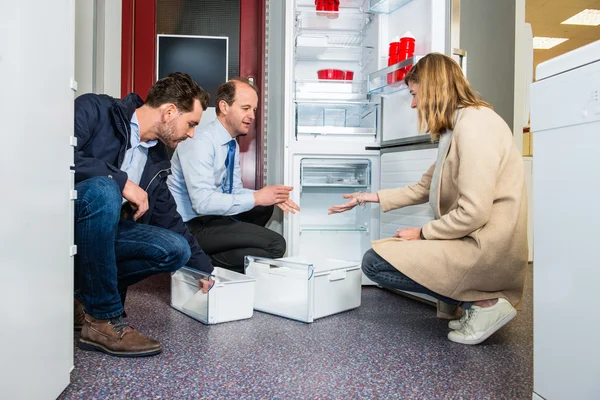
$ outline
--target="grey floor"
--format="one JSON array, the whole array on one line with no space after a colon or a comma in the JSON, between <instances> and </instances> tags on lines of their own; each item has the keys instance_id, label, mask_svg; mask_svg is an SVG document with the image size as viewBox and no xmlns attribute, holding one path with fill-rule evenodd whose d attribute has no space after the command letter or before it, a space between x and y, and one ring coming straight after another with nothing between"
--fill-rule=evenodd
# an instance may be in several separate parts
<instances>
[{"instance_id":1,"label":"grey floor","mask_svg":"<svg viewBox=\"0 0 600 400\"><path fill-rule=\"evenodd\" d=\"M172 309L169 304L169 276L158 276L130 288L126 307L131 324L142 332L160 341L164 352L156 357L137 359L122 359L75 349L75 365L70 384L60 399L111 399L126 398L163 399L429 399L532 399L532 277L530 264L523 309L513 321L481 345L465 346L447 341L447 321L437 318L433 307L375 287L363 287L361 308L306 324L254 311L252 319L216 325L206 326Z\"/></svg>"}]
</instances>

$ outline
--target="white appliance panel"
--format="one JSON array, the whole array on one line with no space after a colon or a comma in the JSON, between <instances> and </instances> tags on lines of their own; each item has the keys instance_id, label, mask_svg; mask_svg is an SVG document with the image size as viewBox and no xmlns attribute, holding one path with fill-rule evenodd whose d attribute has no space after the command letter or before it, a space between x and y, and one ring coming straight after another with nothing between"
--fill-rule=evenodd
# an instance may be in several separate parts
<instances>
[{"instance_id":1,"label":"white appliance panel","mask_svg":"<svg viewBox=\"0 0 600 400\"><path fill-rule=\"evenodd\" d=\"M534 268L534 398L555 399L569 398L596 399L600 391L600 348L595 345L600 323L590 312L597 301L597 283L600 278L597 250L597 228L600 224L600 213L594 202L599 196L600 169L594 165L600 140L600 68L599 42L539 65L537 76L550 76L532 84L532 104L531 124L534 135L535 156L533 162L534 238L535 263Z\"/></svg>"},{"instance_id":2,"label":"white appliance panel","mask_svg":"<svg viewBox=\"0 0 600 400\"><path fill-rule=\"evenodd\" d=\"M73 162L73 100L77 85L75 73L75 0L44 1L36 0L19 2L2 2L0 17L0 84L3 94L0 98L0 106L7 118L3 120L2 135L5 151L0 162L0 174L4 194L0 211L0 242L2 246L2 266L0 270L0 300L3 305L2 315L3 329L0 335L0 390L4 399L30 399L57 398L70 382L70 372L73 367L73 256L75 252L73 228L73 200L75 195L70 167ZM39 123L32 130L28 125L34 120Z\"/></svg>"}]
</instances>

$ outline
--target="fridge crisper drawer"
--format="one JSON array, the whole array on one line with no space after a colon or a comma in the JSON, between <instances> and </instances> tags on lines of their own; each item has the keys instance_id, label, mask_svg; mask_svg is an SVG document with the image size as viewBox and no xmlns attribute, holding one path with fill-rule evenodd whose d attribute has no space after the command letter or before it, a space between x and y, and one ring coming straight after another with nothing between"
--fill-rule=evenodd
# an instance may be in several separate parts
<instances>
[{"instance_id":1,"label":"fridge crisper drawer","mask_svg":"<svg viewBox=\"0 0 600 400\"><path fill-rule=\"evenodd\" d=\"M330 103L299 103L297 105L297 124L296 129L297 135L308 134L318 134L322 135L331 134L369 135L374 136L377 130L377 111L378 103L363 103L359 102L342 104Z\"/></svg>"},{"instance_id":2,"label":"fridge crisper drawer","mask_svg":"<svg viewBox=\"0 0 600 400\"><path fill-rule=\"evenodd\" d=\"M370 171L371 169L370 160L355 160L351 161L336 159L312 159L302 159L300 162L300 184L304 187L316 187L320 186L337 187L370 187Z\"/></svg>"},{"instance_id":3,"label":"fridge crisper drawer","mask_svg":"<svg viewBox=\"0 0 600 400\"><path fill-rule=\"evenodd\" d=\"M295 81L295 96L296 100L315 100L342 101L360 100L364 101L367 97L367 84L365 80L324 80L299 80Z\"/></svg>"},{"instance_id":4,"label":"fridge crisper drawer","mask_svg":"<svg viewBox=\"0 0 600 400\"><path fill-rule=\"evenodd\" d=\"M185 267L171 274L171 306L189 316L205 324L213 324L250 318L253 314L253 304L255 288L255 280L242 274L216 267L214 268L215 283L211 290L207 293L198 290L198 281L202 276L198 271Z\"/></svg>"},{"instance_id":5,"label":"fridge crisper drawer","mask_svg":"<svg viewBox=\"0 0 600 400\"><path fill-rule=\"evenodd\" d=\"M256 294L254 302L254 308L260 311L308 323L320 318L359 307L361 302L361 289L362 275L359 262L325 259L318 263L312 263L292 257L277 259L271 259L247 256L245 262L245 274L256 279Z\"/></svg>"}]
</instances>

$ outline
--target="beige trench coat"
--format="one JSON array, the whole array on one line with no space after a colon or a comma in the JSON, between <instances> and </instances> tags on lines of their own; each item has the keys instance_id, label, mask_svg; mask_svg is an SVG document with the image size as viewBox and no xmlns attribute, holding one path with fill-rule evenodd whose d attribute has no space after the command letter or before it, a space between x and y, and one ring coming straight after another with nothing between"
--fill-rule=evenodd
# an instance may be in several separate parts
<instances>
[{"instance_id":1,"label":"beige trench coat","mask_svg":"<svg viewBox=\"0 0 600 400\"><path fill-rule=\"evenodd\" d=\"M502 297L517 307L522 296L526 266L528 261L527 228L527 204L522 156L514 145L510 128L492 109L465 108L459 114L450 145L440 175L439 211L442 218L423 225L423 235L427 240L406 241L390 238L372 242L374 251L411 279L437 293L461 301L475 301ZM428 202L430 185L435 165L432 165L417 184L404 188L380 190L378 194L383 212L399 208Z\"/></svg>"}]
</instances>

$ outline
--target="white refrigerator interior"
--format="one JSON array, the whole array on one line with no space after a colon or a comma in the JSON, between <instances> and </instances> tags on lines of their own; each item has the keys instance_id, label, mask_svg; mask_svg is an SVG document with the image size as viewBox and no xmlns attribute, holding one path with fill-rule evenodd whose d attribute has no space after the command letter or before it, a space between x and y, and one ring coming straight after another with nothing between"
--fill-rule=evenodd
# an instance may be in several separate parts
<instances>
[{"instance_id":1,"label":"white refrigerator interior","mask_svg":"<svg viewBox=\"0 0 600 400\"><path fill-rule=\"evenodd\" d=\"M437 52L451 55L467 73L471 83L484 89L484 96L496 109L507 110L503 118L513 125L513 87L505 82L514 80L515 7L524 6L520 0L508 5L493 0L340 0L339 13L316 12L314 0L291 0L269 5L270 46L269 57L268 122L276 126L280 122L281 129L269 129L268 148L282 151L269 151L268 165L283 166L281 177L285 184L293 186L292 199L301 206L301 213L283 215L283 234L288 244L288 256L301 256L308 260L330 258L359 262L374 240L392 235L399 227L420 227L433 217L426 205L383 215L378 204L368 204L364 210L359 207L343 215L327 215L329 206L345 203L342 194L358 192L375 192L385 186L414 184L435 160L437 152L428 135L419 135L416 110L410 108L411 97L401 77L408 67L428 53ZM414 57L388 67L389 43L409 31L416 39ZM318 70L337 69L353 75L347 80L319 79ZM469 53L461 46L463 42L474 50ZM283 129L283 140L276 136ZM497 37L506 38L499 45Z\"/></svg>"},{"instance_id":2,"label":"white refrigerator interior","mask_svg":"<svg viewBox=\"0 0 600 400\"><path fill-rule=\"evenodd\" d=\"M0 299L3 306L1 314L3 328L0 334L0 389L2 399L56 399L70 382L70 372L73 366L73 257L76 250L73 244L73 176L69 171L73 161L73 101L76 84L74 78L74 42L75 2L71 0L46 1L36 0L21 2L2 2L0 17L0 84L3 94L0 98L0 106L6 116L2 124L3 153L0 172L4 195L0 209L0 242L2 246L2 267L0 271Z\"/></svg>"},{"instance_id":3,"label":"white refrigerator interior","mask_svg":"<svg viewBox=\"0 0 600 400\"><path fill-rule=\"evenodd\" d=\"M535 257L534 270L534 398L550 400L571 398L576 399L598 399L600 394L600 348L596 343L600 326L595 307L600 276L600 263L598 259L598 231L600 216L596 202L600 194L600 169L595 163L600 145L600 40L539 65L536 74L538 81L532 85L531 114L531 127L534 134L535 155L533 159L534 240Z\"/></svg>"},{"instance_id":4,"label":"white refrigerator interior","mask_svg":"<svg viewBox=\"0 0 600 400\"><path fill-rule=\"evenodd\" d=\"M293 198L301 207L301 213L284 216L284 234L288 243L288 256L310 260L337 259L360 263L363 255L380 236L380 205L371 203L342 214L328 215L328 208L333 205L345 203L344 194L360 192L375 192L381 188L381 159L382 126L387 126L391 139L417 136L416 112L409 107L410 97L403 82L393 82L393 88L387 81L388 42L408 29L417 37L416 53L423 54L432 51L444 52L446 29L444 20L446 3L428 0L410 1L388 1L341 0L339 13L316 13L314 0L296 0L285 3L285 19L291 22L285 25L285 105L284 182L294 187ZM336 69L352 72L351 80L319 80L317 70ZM384 121L382 110L382 95L390 96L389 115ZM420 173L436 160L433 154ZM403 65L388 68L392 73ZM364 277L363 284L371 283ZM374 78L370 74L379 71Z\"/></svg>"}]
</instances>

